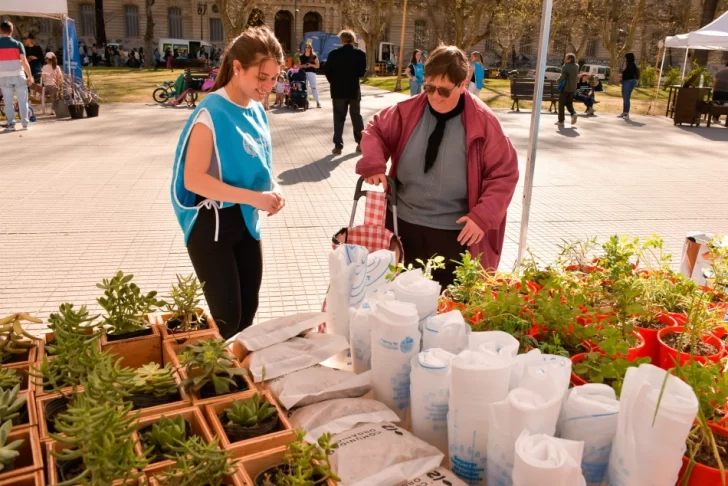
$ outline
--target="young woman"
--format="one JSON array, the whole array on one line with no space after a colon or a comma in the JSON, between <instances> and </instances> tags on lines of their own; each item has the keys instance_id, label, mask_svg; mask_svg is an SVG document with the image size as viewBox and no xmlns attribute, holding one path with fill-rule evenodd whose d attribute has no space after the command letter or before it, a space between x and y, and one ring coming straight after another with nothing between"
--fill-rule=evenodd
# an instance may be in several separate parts
<instances>
[{"instance_id":1,"label":"young woman","mask_svg":"<svg viewBox=\"0 0 728 486\"><path fill-rule=\"evenodd\" d=\"M260 237L259 210L273 216L285 206L285 200L272 176L272 142L266 114L261 103L273 88L284 61L282 47L267 27L248 28L229 44L212 92L195 109L182 132L177 149L171 188L172 203L184 236L190 258L199 280L204 283L204 293L212 315L225 339L251 325L257 310L263 267Z\"/></svg>"},{"instance_id":2,"label":"young woman","mask_svg":"<svg viewBox=\"0 0 728 486\"><path fill-rule=\"evenodd\" d=\"M415 49L412 55L410 64L406 67L406 73L409 78L410 91L411 97L420 94L424 78L424 65L422 61L422 53L420 49Z\"/></svg>"},{"instance_id":3,"label":"young woman","mask_svg":"<svg viewBox=\"0 0 728 486\"><path fill-rule=\"evenodd\" d=\"M640 72L635 62L635 58L634 54L630 52L625 55L626 66L622 73L622 81L623 112L618 116L625 119L629 119L631 95L636 86L640 76Z\"/></svg>"},{"instance_id":4,"label":"young woman","mask_svg":"<svg viewBox=\"0 0 728 486\"><path fill-rule=\"evenodd\" d=\"M321 108L317 87L316 71L320 65L319 60L310 44L307 44L304 49L304 54L300 56L301 67L306 73L307 81L310 87L314 100L316 103L318 108Z\"/></svg>"},{"instance_id":5,"label":"young woman","mask_svg":"<svg viewBox=\"0 0 728 486\"><path fill-rule=\"evenodd\" d=\"M484 71L482 55L477 51L472 52L470 57L471 65L471 77L468 86L468 91L472 94L478 97L480 92L483 87Z\"/></svg>"}]
</instances>

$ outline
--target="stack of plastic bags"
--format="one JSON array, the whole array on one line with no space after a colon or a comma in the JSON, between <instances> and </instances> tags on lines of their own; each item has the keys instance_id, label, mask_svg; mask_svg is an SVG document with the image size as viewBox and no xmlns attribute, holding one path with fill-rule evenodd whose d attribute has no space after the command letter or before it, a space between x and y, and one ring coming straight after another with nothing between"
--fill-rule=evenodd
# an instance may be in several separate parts
<instances>
[{"instance_id":1,"label":"stack of plastic bags","mask_svg":"<svg viewBox=\"0 0 728 486\"><path fill-rule=\"evenodd\" d=\"M470 325L466 323L459 310L453 311L429 317L424 320L422 331L423 333L423 350L438 348L445 350L456 355L468 347L471 330Z\"/></svg>"},{"instance_id":2,"label":"stack of plastic bags","mask_svg":"<svg viewBox=\"0 0 728 486\"><path fill-rule=\"evenodd\" d=\"M411 368L411 384L410 388L411 402L412 432L415 436L436 447L442 452L446 454L448 450L448 439L447 418L449 406L451 362L455 355L447 351L439 348L434 348L423 351L412 358Z\"/></svg>"},{"instance_id":3,"label":"stack of plastic bags","mask_svg":"<svg viewBox=\"0 0 728 486\"><path fill-rule=\"evenodd\" d=\"M546 434L531 434L525 429L517 439L515 445L515 462L513 470L512 481L514 486L539 486L546 485L585 486L585 481L580 466L582 458L583 443L554 437Z\"/></svg>"}]
</instances>

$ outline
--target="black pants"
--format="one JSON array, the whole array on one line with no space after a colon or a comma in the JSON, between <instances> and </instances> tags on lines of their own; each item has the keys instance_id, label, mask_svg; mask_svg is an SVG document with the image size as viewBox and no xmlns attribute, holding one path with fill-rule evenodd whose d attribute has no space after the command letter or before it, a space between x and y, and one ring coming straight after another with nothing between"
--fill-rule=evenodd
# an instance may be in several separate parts
<instances>
[{"instance_id":1,"label":"black pants","mask_svg":"<svg viewBox=\"0 0 728 486\"><path fill-rule=\"evenodd\" d=\"M346 117L348 112L352 122L354 134L354 138L357 144L361 142L362 132L364 128L363 119L360 113L360 99L345 99L337 98L332 100L334 112L334 129L333 144L343 146L343 133Z\"/></svg>"},{"instance_id":2,"label":"black pants","mask_svg":"<svg viewBox=\"0 0 728 486\"><path fill-rule=\"evenodd\" d=\"M215 232L215 215L213 209L201 209L188 241L187 249L198 279L204 283L204 293L212 315L218 325L222 337L226 339L251 325L258 308L263 264L261 243L252 236L247 229L239 205L219 210L219 232L218 241L214 242Z\"/></svg>"},{"instance_id":3,"label":"black pants","mask_svg":"<svg viewBox=\"0 0 728 486\"><path fill-rule=\"evenodd\" d=\"M565 121L565 112L564 108L566 107L571 115L576 114L573 104L575 93L571 92L561 91L559 98L558 117L558 121L562 123Z\"/></svg>"},{"instance_id":4,"label":"black pants","mask_svg":"<svg viewBox=\"0 0 728 486\"><path fill-rule=\"evenodd\" d=\"M420 258L423 262L436 255L445 257L446 268L442 270L433 271L433 279L442 285L443 290L453 283L455 266L452 260L461 261L461 254L467 252L467 247L462 245L457 240L460 230L441 230L413 224L404 221L398 218L398 230L402 243L405 255L405 265L412 264L417 268L421 265L415 261ZM387 229L393 230L393 214L388 210L386 224Z\"/></svg>"}]
</instances>

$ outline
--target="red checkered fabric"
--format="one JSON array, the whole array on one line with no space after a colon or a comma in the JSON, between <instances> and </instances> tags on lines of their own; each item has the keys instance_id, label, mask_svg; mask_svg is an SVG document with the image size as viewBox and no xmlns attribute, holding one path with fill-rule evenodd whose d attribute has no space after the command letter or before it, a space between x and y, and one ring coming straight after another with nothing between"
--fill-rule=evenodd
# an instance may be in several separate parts
<instances>
[{"instance_id":1,"label":"red checkered fabric","mask_svg":"<svg viewBox=\"0 0 728 486\"><path fill-rule=\"evenodd\" d=\"M364 226L368 225L385 226L385 219L387 204L386 193L382 192L372 192L370 191L366 193L366 204L365 209Z\"/></svg>"}]
</instances>

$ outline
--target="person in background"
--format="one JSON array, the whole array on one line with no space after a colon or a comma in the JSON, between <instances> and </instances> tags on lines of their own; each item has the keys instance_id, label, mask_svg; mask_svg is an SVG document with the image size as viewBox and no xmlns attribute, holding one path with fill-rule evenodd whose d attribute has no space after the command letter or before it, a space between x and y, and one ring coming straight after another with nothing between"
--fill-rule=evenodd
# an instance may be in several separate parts
<instances>
[{"instance_id":1,"label":"person in background","mask_svg":"<svg viewBox=\"0 0 728 486\"><path fill-rule=\"evenodd\" d=\"M30 65L32 76L35 83L41 83L41 73L43 66L44 53L42 48L35 43L33 34L29 34L23 38L26 50L26 57Z\"/></svg>"},{"instance_id":2,"label":"person in background","mask_svg":"<svg viewBox=\"0 0 728 486\"><path fill-rule=\"evenodd\" d=\"M483 59L481 53L477 51L471 52L470 62L471 60L472 71L470 81L468 85L468 91L475 96L478 97L483 87L484 74Z\"/></svg>"},{"instance_id":3,"label":"person in background","mask_svg":"<svg viewBox=\"0 0 728 486\"><path fill-rule=\"evenodd\" d=\"M557 81L557 86L564 82L559 96L558 111L558 120L556 124L560 127L564 127L565 117L565 107L571 115L571 126L576 125L578 119L573 104L578 78L578 66L576 63L576 56L572 53L568 53L565 57L565 59L561 74Z\"/></svg>"},{"instance_id":4,"label":"person in background","mask_svg":"<svg viewBox=\"0 0 728 486\"><path fill-rule=\"evenodd\" d=\"M712 100L717 104L722 105L728 101L728 63L726 63L725 68L716 73L713 80L713 93ZM720 115L714 115L713 118L715 121L719 121Z\"/></svg>"},{"instance_id":5,"label":"person in background","mask_svg":"<svg viewBox=\"0 0 728 486\"><path fill-rule=\"evenodd\" d=\"M91 60L92 64L95 68L98 64L98 55L96 43L92 45Z\"/></svg>"},{"instance_id":6,"label":"person in background","mask_svg":"<svg viewBox=\"0 0 728 486\"><path fill-rule=\"evenodd\" d=\"M63 74L60 67L58 65L56 56L51 51L45 55L46 63L42 69L42 84L49 95L51 100L55 101L58 97L58 91L62 84L63 78Z\"/></svg>"},{"instance_id":7,"label":"person in background","mask_svg":"<svg viewBox=\"0 0 728 486\"><path fill-rule=\"evenodd\" d=\"M304 53L300 58L301 66L306 73L307 81L309 85L315 102L316 102L317 108L321 108L317 86L316 70L320 67L319 60L313 49L312 45L307 44L304 49Z\"/></svg>"},{"instance_id":8,"label":"person in background","mask_svg":"<svg viewBox=\"0 0 728 486\"><path fill-rule=\"evenodd\" d=\"M413 52L410 63L406 69L406 74L409 79L410 93L411 97L420 94L424 78L424 65L422 61L422 53L420 49L415 49Z\"/></svg>"},{"instance_id":9,"label":"person in background","mask_svg":"<svg viewBox=\"0 0 728 486\"><path fill-rule=\"evenodd\" d=\"M158 68L161 62L161 55L158 48L155 48L153 53L154 61L154 70L156 71Z\"/></svg>"},{"instance_id":10,"label":"person in background","mask_svg":"<svg viewBox=\"0 0 728 486\"><path fill-rule=\"evenodd\" d=\"M172 50L168 48L165 53L166 69L170 69L172 73L173 71L174 73L173 66L173 62L175 57Z\"/></svg>"},{"instance_id":11,"label":"person in background","mask_svg":"<svg viewBox=\"0 0 728 486\"><path fill-rule=\"evenodd\" d=\"M142 69L144 66L145 59L143 47L140 47L138 51L138 55L139 69Z\"/></svg>"},{"instance_id":12,"label":"person in background","mask_svg":"<svg viewBox=\"0 0 728 486\"><path fill-rule=\"evenodd\" d=\"M0 69L0 87L4 100L4 113L7 119L6 132L15 131L15 113L13 99L17 100L21 122L23 129L30 129L28 113L28 87L33 83L33 79L30 66L26 57L23 44L12 38L13 24L8 21L2 21L0 25Z\"/></svg>"},{"instance_id":13,"label":"person in background","mask_svg":"<svg viewBox=\"0 0 728 486\"><path fill-rule=\"evenodd\" d=\"M286 89L288 85L286 82L286 78L284 74L280 74L277 79L275 87L276 98L275 102L274 107L282 107L283 105Z\"/></svg>"},{"instance_id":14,"label":"person in background","mask_svg":"<svg viewBox=\"0 0 728 486\"><path fill-rule=\"evenodd\" d=\"M631 95L636 86L640 76L640 72L635 62L635 58L634 54L630 52L625 55L626 64L625 68L622 72L622 77L621 81L622 85L623 111L619 116L620 118L629 119Z\"/></svg>"},{"instance_id":15,"label":"person in background","mask_svg":"<svg viewBox=\"0 0 728 486\"><path fill-rule=\"evenodd\" d=\"M603 92L603 86L601 80L597 76L593 74L589 76L589 83L593 89L594 92Z\"/></svg>"},{"instance_id":16,"label":"person in background","mask_svg":"<svg viewBox=\"0 0 728 486\"><path fill-rule=\"evenodd\" d=\"M397 209L398 227L407 261L426 260L436 255L445 257L445 261L458 260L467 249L474 256L480 256L483 267L489 271L497 270L505 235L506 213L518 181L518 163L516 150L494 114L480 99L467 92L469 65L467 55L457 47L442 45L431 53L424 66L424 95L410 98L375 115L364 132L361 145L363 154L356 166L356 173L365 178L367 183L386 186L387 163L391 160L389 174L397 186ZM436 270L432 277L445 287L455 280L451 264L446 270ZM387 216L387 227L392 229L394 216L390 211Z\"/></svg>"},{"instance_id":17,"label":"person in background","mask_svg":"<svg viewBox=\"0 0 728 486\"><path fill-rule=\"evenodd\" d=\"M105 58L107 67L111 67L113 63L113 60L114 54L110 46L106 45L104 49L105 54Z\"/></svg>"},{"instance_id":18,"label":"person in background","mask_svg":"<svg viewBox=\"0 0 728 486\"><path fill-rule=\"evenodd\" d=\"M582 73L579 77L576 93L574 99L577 101L583 102L587 108L587 115L592 116L595 112L593 108L594 104L595 104L594 91L589 81L589 77L588 73Z\"/></svg>"},{"instance_id":19,"label":"person in background","mask_svg":"<svg viewBox=\"0 0 728 486\"><path fill-rule=\"evenodd\" d=\"M90 59L88 51L86 44L83 44L80 50L80 55L82 63L83 66L87 66L90 62Z\"/></svg>"}]
</instances>

